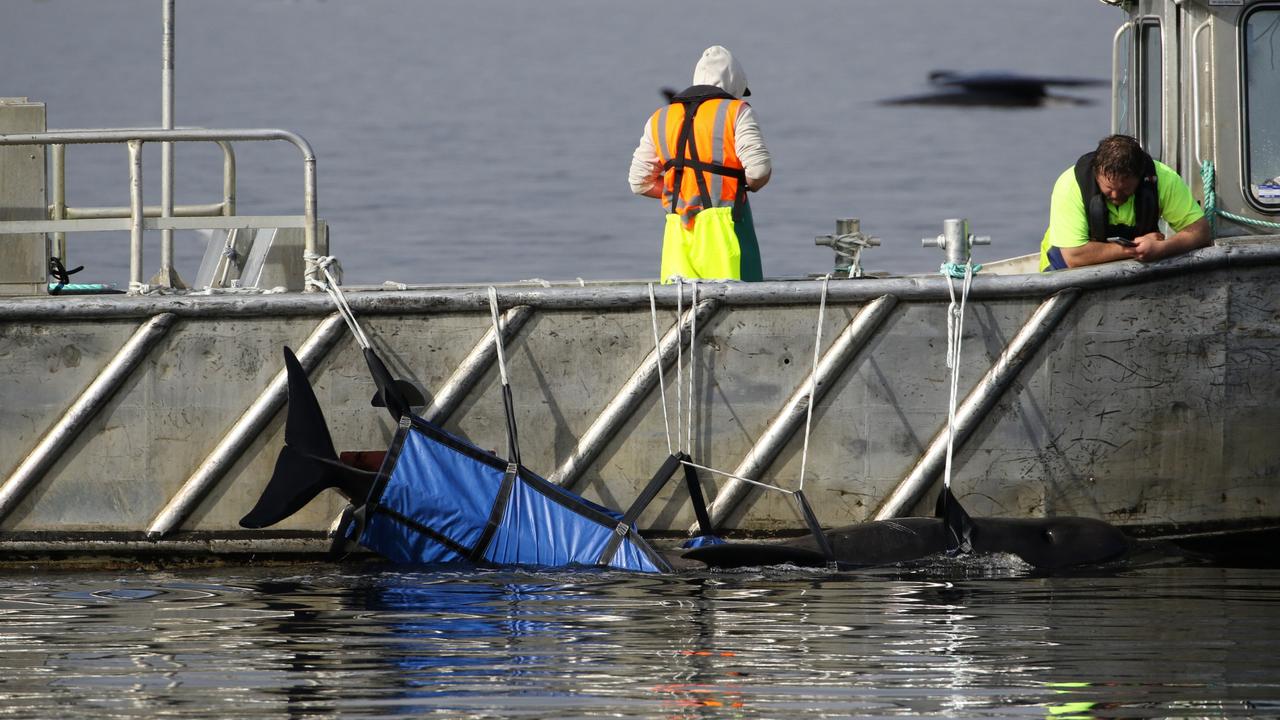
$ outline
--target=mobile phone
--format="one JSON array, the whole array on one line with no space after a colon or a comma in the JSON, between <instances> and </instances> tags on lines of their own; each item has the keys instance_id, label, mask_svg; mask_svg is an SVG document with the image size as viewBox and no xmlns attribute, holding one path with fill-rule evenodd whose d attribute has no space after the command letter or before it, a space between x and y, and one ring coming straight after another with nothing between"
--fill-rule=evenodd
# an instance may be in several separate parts
<instances>
[{"instance_id":1,"label":"mobile phone","mask_svg":"<svg viewBox=\"0 0 1280 720\"><path fill-rule=\"evenodd\" d=\"M1136 244L1132 240L1118 236L1115 236L1107 238L1107 242L1118 244L1127 247L1132 247Z\"/></svg>"}]
</instances>

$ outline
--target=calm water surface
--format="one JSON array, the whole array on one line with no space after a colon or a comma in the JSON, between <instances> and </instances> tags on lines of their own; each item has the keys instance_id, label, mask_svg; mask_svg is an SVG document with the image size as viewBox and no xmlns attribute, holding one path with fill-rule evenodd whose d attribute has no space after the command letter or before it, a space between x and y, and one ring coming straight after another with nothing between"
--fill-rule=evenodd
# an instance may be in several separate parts
<instances>
[{"instance_id":1,"label":"calm water surface","mask_svg":"<svg viewBox=\"0 0 1280 720\"><path fill-rule=\"evenodd\" d=\"M1134 567L1069 577L1037 578L1015 567L989 563L837 574L780 570L655 577L608 573L391 571L380 567L327 565L159 572L6 574L0 577L0 717L510 717L779 718L806 717L1280 717L1280 571L1189 566Z\"/></svg>"}]
</instances>

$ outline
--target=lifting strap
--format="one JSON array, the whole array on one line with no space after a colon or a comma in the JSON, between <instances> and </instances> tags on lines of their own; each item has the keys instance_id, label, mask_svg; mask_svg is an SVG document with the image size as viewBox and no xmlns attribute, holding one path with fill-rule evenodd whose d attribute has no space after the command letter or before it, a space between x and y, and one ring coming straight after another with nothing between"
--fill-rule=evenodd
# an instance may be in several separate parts
<instances>
[{"instance_id":1,"label":"lifting strap","mask_svg":"<svg viewBox=\"0 0 1280 720\"><path fill-rule=\"evenodd\" d=\"M690 457L682 451L670 455L617 523L614 534L603 549L597 562L598 565L607 565L612 559L624 538L630 534L638 517L660 491L682 466L689 496L701 534L706 535L711 533L711 523L697 475L696 470L688 464Z\"/></svg>"}]
</instances>

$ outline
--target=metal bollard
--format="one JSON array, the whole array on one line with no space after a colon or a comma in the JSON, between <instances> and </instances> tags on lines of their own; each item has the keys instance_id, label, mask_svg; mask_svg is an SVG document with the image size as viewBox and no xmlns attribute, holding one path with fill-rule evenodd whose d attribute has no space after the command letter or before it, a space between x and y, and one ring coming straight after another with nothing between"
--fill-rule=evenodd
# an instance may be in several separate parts
<instances>
[{"instance_id":1,"label":"metal bollard","mask_svg":"<svg viewBox=\"0 0 1280 720\"><path fill-rule=\"evenodd\" d=\"M878 247L881 243L879 238L868 236L861 232L859 218L845 218L836 220L836 234L815 237L815 244L830 247L835 251L836 256L834 272L849 278L861 278L864 274L860 262L861 251L869 247Z\"/></svg>"},{"instance_id":2,"label":"metal bollard","mask_svg":"<svg viewBox=\"0 0 1280 720\"><path fill-rule=\"evenodd\" d=\"M971 256L971 250L973 245L991 245L991 238L987 236L976 237L970 233L970 227L967 219L946 219L944 223L944 233L934 238L922 238L922 246L927 248L931 246L941 248L946 252L947 262L957 266L963 266L969 263Z\"/></svg>"}]
</instances>

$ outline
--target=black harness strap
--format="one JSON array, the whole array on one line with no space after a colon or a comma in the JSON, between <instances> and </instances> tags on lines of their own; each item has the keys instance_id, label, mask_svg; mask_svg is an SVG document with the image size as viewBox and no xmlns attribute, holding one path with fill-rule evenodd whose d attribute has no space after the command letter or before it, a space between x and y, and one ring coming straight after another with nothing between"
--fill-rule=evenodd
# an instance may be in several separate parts
<instances>
[{"instance_id":1,"label":"black harness strap","mask_svg":"<svg viewBox=\"0 0 1280 720\"><path fill-rule=\"evenodd\" d=\"M947 554L952 556L969 553L972 549L974 531L975 527L971 518L948 488L944 486L936 500L935 509L935 517L942 519L946 530L947 542Z\"/></svg>"},{"instance_id":2,"label":"black harness strap","mask_svg":"<svg viewBox=\"0 0 1280 720\"><path fill-rule=\"evenodd\" d=\"M484 554L492 540L508 506L512 491L518 475L519 467L516 462L509 462L483 531L475 544L466 554L469 561L476 562L483 560Z\"/></svg>"},{"instance_id":3,"label":"black harness strap","mask_svg":"<svg viewBox=\"0 0 1280 720\"><path fill-rule=\"evenodd\" d=\"M685 478L687 488L699 528L700 535L708 535L713 532L713 528L696 471L692 466L683 462ZM681 461L689 458L686 454L681 453Z\"/></svg>"},{"instance_id":4,"label":"black harness strap","mask_svg":"<svg viewBox=\"0 0 1280 720\"><path fill-rule=\"evenodd\" d=\"M798 501L799 506L808 528L814 537L819 549L830 563L836 561L835 555L826 536L816 518L802 490L797 490L794 494Z\"/></svg>"},{"instance_id":5,"label":"black harness strap","mask_svg":"<svg viewBox=\"0 0 1280 720\"><path fill-rule=\"evenodd\" d=\"M373 512L387 516L400 523L426 536L432 540L444 546L461 557L470 557L470 550L448 537L424 525L413 519L387 507L379 505L373 509Z\"/></svg>"},{"instance_id":6,"label":"black harness strap","mask_svg":"<svg viewBox=\"0 0 1280 720\"><path fill-rule=\"evenodd\" d=\"M505 411L509 456L509 464L520 465L520 460L517 426L515 421L514 408L511 390L509 385L503 384L504 413Z\"/></svg>"},{"instance_id":7,"label":"black harness strap","mask_svg":"<svg viewBox=\"0 0 1280 720\"><path fill-rule=\"evenodd\" d=\"M738 183L733 209L733 217L738 220L746 200L746 177L743 168L732 168L718 164L704 162L698 159L697 145L694 139L693 126L698 110L705 101L713 99L734 100L733 96L714 88L709 92L690 97L684 97L695 88L691 88L673 98L674 102L682 104L685 113L672 155L663 165L663 173L676 170L669 202L672 213L677 213L684 172L686 168L694 170L701 202L704 209L715 207L704 173L712 173L737 179Z\"/></svg>"},{"instance_id":8,"label":"black harness strap","mask_svg":"<svg viewBox=\"0 0 1280 720\"><path fill-rule=\"evenodd\" d=\"M686 454L681 452L669 456L616 525L614 534L607 543L597 561L597 565L607 565L613 558L622 542L630 533L633 525L640 514L673 476L680 466L684 465L686 482L693 507L702 534L710 533L711 525L702 492L694 469L684 463L691 458Z\"/></svg>"}]
</instances>

